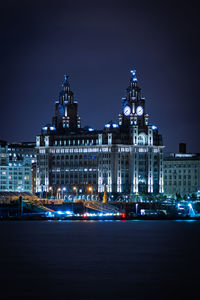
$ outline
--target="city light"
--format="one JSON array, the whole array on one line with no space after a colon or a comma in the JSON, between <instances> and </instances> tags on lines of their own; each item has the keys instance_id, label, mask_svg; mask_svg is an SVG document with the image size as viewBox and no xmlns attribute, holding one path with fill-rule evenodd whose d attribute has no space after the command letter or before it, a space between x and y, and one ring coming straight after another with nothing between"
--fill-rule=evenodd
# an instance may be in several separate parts
<instances>
[{"instance_id":1,"label":"city light","mask_svg":"<svg viewBox=\"0 0 200 300\"><path fill-rule=\"evenodd\" d=\"M70 211L66 211L67 216L68 215L72 215L72 212Z\"/></svg>"},{"instance_id":2,"label":"city light","mask_svg":"<svg viewBox=\"0 0 200 300\"><path fill-rule=\"evenodd\" d=\"M136 70L131 70L132 77L126 92L126 96L122 98L122 106L119 115L119 123L111 121L105 124L105 128L121 128L110 132L103 128L97 131L89 126L84 127L80 131L78 125L82 124L78 115L78 103L74 101L73 94L69 85L68 89L61 90L56 106L52 124L48 124L43 127L41 134L36 137L36 148L34 153L32 149L29 155L23 150L23 156L37 157L35 176L35 189L38 197L49 197L53 202L53 195L58 204L62 204L68 200L73 201L80 200L90 200L92 205L95 200L101 198L104 191L104 185L107 184L108 200L116 201L110 196L118 193L122 195L122 199L128 203L133 196L139 202L145 201L141 195L137 196L137 193L163 194L164 190L168 194L180 195L178 200L194 200L192 188L196 194L199 189L197 175L199 158L195 154L175 153L171 157L164 158L162 136L158 132L158 127L146 121L149 117L145 108L145 98L141 97L140 87L131 81L137 81ZM27 174L26 165L20 164L17 159L19 150L7 155L12 158L8 160L7 169L2 165L0 171L0 182L4 181L7 186L3 187L7 192L10 188L4 177L12 181L14 177L12 169L19 167L20 177L16 174L16 192L22 192L26 190L24 181L31 181L31 173ZM193 207L189 202L188 206L181 201L175 208L179 215L188 214L189 209L191 216ZM127 115L125 108L131 111ZM192 164L189 160L192 154ZM182 161L184 158L184 171ZM25 168L22 173L21 166Z\"/></svg>"}]
</instances>

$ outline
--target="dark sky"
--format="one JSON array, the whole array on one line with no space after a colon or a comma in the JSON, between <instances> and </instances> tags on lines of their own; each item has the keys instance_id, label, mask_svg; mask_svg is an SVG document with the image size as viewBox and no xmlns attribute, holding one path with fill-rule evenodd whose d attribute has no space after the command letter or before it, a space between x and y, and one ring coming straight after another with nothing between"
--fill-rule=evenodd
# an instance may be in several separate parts
<instances>
[{"instance_id":1,"label":"dark sky","mask_svg":"<svg viewBox=\"0 0 200 300\"><path fill-rule=\"evenodd\" d=\"M138 83L146 100L146 109L150 116L150 121L158 126L168 151L178 151L178 142L187 142L189 152L200 152L199 119L200 51L200 21L197 1L115 1L35 1L8 1L1 2L0 9L1 37L0 57L1 61L0 110L0 138L11 142L18 141L33 141L43 125L50 123L54 112L54 101L57 99L64 73L68 73L72 76L71 85L79 104L79 114L82 120L82 125L88 125L101 129L107 121L116 120L121 110L121 97L125 97L125 90L130 82L130 69L137 68Z\"/></svg>"}]
</instances>

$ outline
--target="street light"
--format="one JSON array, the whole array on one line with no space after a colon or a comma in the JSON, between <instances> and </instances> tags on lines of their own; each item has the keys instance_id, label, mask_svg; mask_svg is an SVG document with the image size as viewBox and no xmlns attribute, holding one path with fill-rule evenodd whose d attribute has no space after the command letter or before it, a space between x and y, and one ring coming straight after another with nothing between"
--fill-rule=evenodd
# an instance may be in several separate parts
<instances>
[{"instance_id":1,"label":"street light","mask_svg":"<svg viewBox=\"0 0 200 300\"><path fill-rule=\"evenodd\" d=\"M66 190L65 186L62 190L62 197L64 201L64 193Z\"/></svg>"},{"instance_id":2,"label":"street light","mask_svg":"<svg viewBox=\"0 0 200 300\"><path fill-rule=\"evenodd\" d=\"M49 191L51 195L52 198L53 194L53 189L50 185L49 190Z\"/></svg>"},{"instance_id":3,"label":"street light","mask_svg":"<svg viewBox=\"0 0 200 300\"><path fill-rule=\"evenodd\" d=\"M76 194L76 198L74 202L75 202L77 198L78 201L78 189L75 185L73 188L73 190Z\"/></svg>"},{"instance_id":4,"label":"street light","mask_svg":"<svg viewBox=\"0 0 200 300\"><path fill-rule=\"evenodd\" d=\"M60 194L61 188L58 188L57 191L57 199L60 199Z\"/></svg>"},{"instance_id":5,"label":"street light","mask_svg":"<svg viewBox=\"0 0 200 300\"><path fill-rule=\"evenodd\" d=\"M92 192L91 193L91 201L92 199L93 189L90 185L88 188L88 191Z\"/></svg>"}]
</instances>

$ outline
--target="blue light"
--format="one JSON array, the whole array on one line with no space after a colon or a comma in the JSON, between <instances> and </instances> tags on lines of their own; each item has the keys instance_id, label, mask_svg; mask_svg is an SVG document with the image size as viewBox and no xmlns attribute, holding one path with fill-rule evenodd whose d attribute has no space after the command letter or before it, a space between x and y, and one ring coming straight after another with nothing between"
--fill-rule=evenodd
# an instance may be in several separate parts
<instances>
[{"instance_id":1,"label":"blue light","mask_svg":"<svg viewBox=\"0 0 200 300\"><path fill-rule=\"evenodd\" d=\"M90 132L95 130L92 128L88 128L88 132L89 130Z\"/></svg>"},{"instance_id":2,"label":"blue light","mask_svg":"<svg viewBox=\"0 0 200 300\"><path fill-rule=\"evenodd\" d=\"M106 124L105 126L106 128L110 128L110 124Z\"/></svg>"},{"instance_id":3,"label":"blue light","mask_svg":"<svg viewBox=\"0 0 200 300\"><path fill-rule=\"evenodd\" d=\"M136 72L136 70L132 70L130 71L133 76L135 76Z\"/></svg>"},{"instance_id":4,"label":"blue light","mask_svg":"<svg viewBox=\"0 0 200 300\"><path fill-rule=\"evenodd\" d=\"M153 125L152 128L153 130L157 130L158 129L157 126Z\"/></svg>"},{"instance_id":5,"label":"blue light","mask_svg":"<svg viewBox=\"0 0 200 300\"><path fill-rule=\"evenodd\" d=\"M46 130L45 131L49 129L52 131L56 130L57 129L53 126L51 126L47 125L47 126L42 127L42 130Z\"/></svg>"},{"instance_id":6,"label":"blue light","mask_svg":"<svg viewBox=\"0 0 200 300\"><path fill-rule=\"evenodd\" d=\"M136 70L132 70L130 71L132 75L132 80L133 82L137 82L136 74Z\"/></svg>"},{"instance_id":7,"label":"blue light","mask_svg":"<svg viewBox=\"0 0 200 300\"><path fill-rule=\"evenodd\" d=\"M49 212L46 213L47 217L54 217L54 214L53 213L49 211Z\"/></svg>"},{"instance_id":8,"label":"blue light","mask_svg":"<svg viewBox=\"0 0 200 300\"><path fill-rule=\"evenodd\" d=\"M57 211L57 214L62 215L60 214L65 214L61 211Z\"/></svg>"},{"instance_id":9,"label":"blue light","mask_svg":"<svg viewBox=\"0 0 200 300\"><path fill-rule=\"evenodd\" d=\"M116 124L111 125L114 127L112 128L116 128L120 127Z\"/></svg>"}]
</instances>

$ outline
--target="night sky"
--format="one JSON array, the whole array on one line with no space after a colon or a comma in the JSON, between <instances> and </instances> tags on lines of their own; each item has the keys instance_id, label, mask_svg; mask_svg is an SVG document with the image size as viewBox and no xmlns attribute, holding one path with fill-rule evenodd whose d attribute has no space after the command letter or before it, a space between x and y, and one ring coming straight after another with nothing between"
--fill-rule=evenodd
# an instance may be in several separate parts
<instances>
[{"instance_id":1,"label":"night sky","mask_svg":"<svg viewBox=\"0 0 200 300\"><path fill-rule=\"evenodd\" d=\"M71 86L79 103L79 112L82 122L82 126L89 125L97 129L103 128L104 124L110 120L117 121L118 115L121 111L121 99L125 94L131 76L130 70L136 68L137 72L138 84L142 89L142 94L146 99L146 109L150 116L150 121L159 127L167 151L178 151L178 142L187 142L187 150L191 152L200 152L199 123L200 49L200 21L197 1L109 1L12 1L6 0L0 4L1 39L0 56L1 61L0 116L0 138L10 142L21 141L34 141L42 126L50 122L54 113L54 103L57 99L64 73L71 74Z\"/></svg>"}]
</instances>

